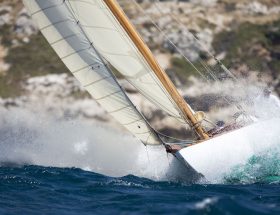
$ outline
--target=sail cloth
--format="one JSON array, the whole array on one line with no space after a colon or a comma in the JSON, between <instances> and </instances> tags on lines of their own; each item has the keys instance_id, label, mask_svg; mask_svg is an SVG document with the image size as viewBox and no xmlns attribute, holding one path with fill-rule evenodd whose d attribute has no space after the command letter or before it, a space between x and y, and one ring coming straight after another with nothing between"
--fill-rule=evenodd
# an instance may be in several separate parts
<instances>
[{"instance_id":1,"label":"sail cloth","mask_svg":"<svg viewBox=\"0 0 280 215\"><path fill-rule=\"evenodd\" d=\"M149 100L170 115L178 119L183 123L185 123L180 114L180 110L147 62L116 18L103 0L66 0L65 2L73 12L76 18L80 23L83 29L96 48L109 63L113 66L143 95Z\"/></svg>"},{"instance_id":2,"label":"sail cloth","mask_svg":"<svg viewBox=\"0 0 280 215\"><path fill-rule=\"evenodd\" d=\"M115 79L111 72L105 64L97 51L81 27L80 24L73 15L67 4L62 0L23 0L23 1L29 12L38 25L42 33L64 63L73 74L99 104L121 124L145 144L160 144L160 141L154 132L146 122L143 117L133 105ZM83 0L78 2L88 2Z\"/></svg>"}]
</instances>

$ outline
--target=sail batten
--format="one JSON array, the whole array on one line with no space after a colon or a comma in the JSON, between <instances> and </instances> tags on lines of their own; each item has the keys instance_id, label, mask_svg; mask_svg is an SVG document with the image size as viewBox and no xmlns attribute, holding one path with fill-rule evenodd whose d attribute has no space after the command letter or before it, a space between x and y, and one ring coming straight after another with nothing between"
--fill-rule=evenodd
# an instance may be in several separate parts
<instances>
[{"instance_id":1,"label":"sail batten","mask_svg":"<svg viewBox=\"0 0 280 215\"><path fill-rule=\"evenodd\" d=\"M160 141L157 136L139 112L134 106L126 95L97 51L94 47L92 43L84 33L76 19L70 11L65 1L51 0L23 0L23 1L29 12L37 23L42 32L42 33L64 63L73 74L76 77L98 103L121 124L144 143L147 144L160 144Z\"/></svg>"}]
</instances>

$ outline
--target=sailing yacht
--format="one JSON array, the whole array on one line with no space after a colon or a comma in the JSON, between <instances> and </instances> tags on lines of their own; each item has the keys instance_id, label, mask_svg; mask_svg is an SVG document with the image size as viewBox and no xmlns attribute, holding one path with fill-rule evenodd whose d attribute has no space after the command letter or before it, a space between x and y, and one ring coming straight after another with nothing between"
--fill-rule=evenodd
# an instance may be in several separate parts
<instances>
[{"instance_id":1,"label":"sailing yacht","mask_svg":"<svg viewBox=\"0 0 280 215\"><path fill-rule=\"evenodd\" d=\"M191 107L187 104L165 72L161 67L144 41L129 20L116 0L23 0L28 11L37 24L40 30L56 53L71 72L91 95L106 111L145 145L164 145L166 149L186 165L191 167L207 178L213 171L218 169L221 173L249 158L254 152L258 140L248 141L248 137L254 136L253 129L263 126L261 122L243 127L227 127L214 132L209 132L202 126L203 114L199 113L193 113ZM192 144L171 144L164 142L161 136L149 123L129 98L111 70L111 65L147 99L182 124L189 124L197 137ZM270 138L264 134L264 138Z\"/></svg>"}]
</instances>

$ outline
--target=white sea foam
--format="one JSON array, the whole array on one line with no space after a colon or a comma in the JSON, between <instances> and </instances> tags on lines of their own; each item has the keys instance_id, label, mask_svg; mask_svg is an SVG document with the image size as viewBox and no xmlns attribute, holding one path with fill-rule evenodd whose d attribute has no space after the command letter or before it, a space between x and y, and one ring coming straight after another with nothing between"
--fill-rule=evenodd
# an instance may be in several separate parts
<instances>
[{"instance_id":1,"label":"white sea foam","mask_svg":"<svg viewBox=\"0 0 280 215\"><path fill-rule=\"evenodd\" d=\"M199 202L195 203L195 209L200 210L204 210L209 206L215 204L218 200L218 198L217 197L214 197L210 198L206 198Z\"/></svg>"},{"instance_id":2,"label":"white sea foam","mask_svg":"<svg viewBox=\"0 0 280 215\"><path fill-rule=\"evenodd\" d=\"M165 149L161 146L156 147L152 146L146 147L129 134L124 134L104 126L103 127L96 123L88 123L79 121L59 120L53 119L45 114L34 114L25 110L13 109L15 110L2 110L0 122L0 163L25 164L29 164L58 167L75 167L90 171L112 176L122 176L132 174L137 176L150 178L156 180L165 180L176 179L183 177L184 169L177 170L184 167L174 159L171 155L167 156Z\"/></svg>"},{"instance_id":3,"label":"white sea foam","mask_svg":"<svg viewBox=\"0 0 280 215\"><path fill-rule=\"evenodd\" d=\"M75 167L111 176L124 176L130 174L155 180L187 180L192 179L192 175L171 155L167 155L163 147L154 147L150 146L146 147L131 136L101 125L97 123L91 123L82 121L60 120L52 118L46 113L38 114L16 108L8 110L0 110L0 163L25 164L29 164L58 167ZM259 137L268 136L272 133L278 132L279 124L267 126L267 129L259 129L252 133L254 137L251 141L257 141ZM261 149L268 144L274 146L280 143L277 133L276 133L273 140L265 139L267 140L256 144ZM213 174L214 182L221 183L224 176L217 170ZM230 175L229 171L226 175Z\"/></svg>"}]
</instances>

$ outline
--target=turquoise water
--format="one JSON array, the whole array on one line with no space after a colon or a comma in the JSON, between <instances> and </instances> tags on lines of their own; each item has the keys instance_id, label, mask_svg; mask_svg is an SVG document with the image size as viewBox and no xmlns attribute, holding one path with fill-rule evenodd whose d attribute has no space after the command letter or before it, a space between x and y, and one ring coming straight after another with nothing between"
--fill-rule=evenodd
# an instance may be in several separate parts
<instances>
[{"instance_id":1,"label":"turquoise water","mask_svg":"<svg viewBox=\"0 0 280 215\"><path fill-rule=\"evenodd\" d=\"M230 173L224 177L224 181L228 183L236 183L251 184L255 183L272 184L276 184L280 182L280 154L279 147L275 147L268 150L259 155L255 155L250 158L245 165L236 166L232 169Z\"/></svg>"}]
</instances>

